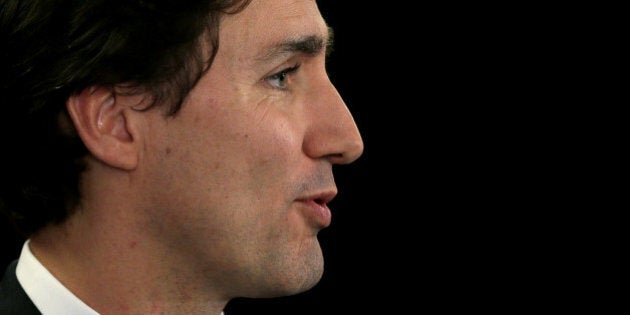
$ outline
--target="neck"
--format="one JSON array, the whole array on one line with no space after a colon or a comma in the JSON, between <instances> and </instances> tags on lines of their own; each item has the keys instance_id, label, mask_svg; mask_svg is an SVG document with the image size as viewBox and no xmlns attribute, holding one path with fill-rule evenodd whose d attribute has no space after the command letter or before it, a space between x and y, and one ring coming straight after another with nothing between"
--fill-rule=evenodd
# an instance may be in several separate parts
<instances>
[{"instance_id":1,"label":"neck","mask_svg":"<svg viewBox=\"0 0 630 315\"><path fill-rule=\"evenodd\" d=\"M221 314L229 299L220 290L213 286L212 276L199 272L200 268L196 268L177 255L169 252L155 235L146 231L147 221L142 219L141 210L126 198L124 194L133 194L133 191L114 191L106 189L108 197L90 198L92 192L88 191L79 208L63 224L47 226L31 237L30 248L34 255L57 279L80 299L101 314L154 314L158 313L179 314ZM90 203L90 200L99 200L99 203ZM111 196L122 196L117 199Z\"/></svg>"}]
</instances>

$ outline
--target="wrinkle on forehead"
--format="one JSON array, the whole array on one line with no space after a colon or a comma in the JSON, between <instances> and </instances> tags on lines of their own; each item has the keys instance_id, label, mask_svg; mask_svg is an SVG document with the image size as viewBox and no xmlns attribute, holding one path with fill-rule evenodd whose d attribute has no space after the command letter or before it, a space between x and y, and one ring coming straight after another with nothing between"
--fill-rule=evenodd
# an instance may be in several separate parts
<instances>
[{"instance_id":1,"label":"wrinkle on forehead","mask_svg":"<svg viewBox=\"0 0 630 315\"><path fill-rule=\"evenodd\" d=\"M327 26L320 13L314 0L259 0L253 2L241 12L233 16L227 16L225 22L246 31L254 35L270 32L274 34L279 33L295 38L302 37L306 35L318 35L322 37L327 37Z\"/></svg>"},{"instance_id":2,"label":"wrinkle on forehead","mask_svg":"<svg viewBox=\"0 0 630 315\"><path fill-rule=\"evenodd\" d=\"M253 2L241 12L235 15L225 16L222 24L219 50L224 49L234 52L238 51L240 56L231 61L240 63L252 61L274 47L286 43L299 41L309 37L321 38L327 45L329 41L329 29L320 13L315 0L258 0Z\"/></svg>"}]
</instances>

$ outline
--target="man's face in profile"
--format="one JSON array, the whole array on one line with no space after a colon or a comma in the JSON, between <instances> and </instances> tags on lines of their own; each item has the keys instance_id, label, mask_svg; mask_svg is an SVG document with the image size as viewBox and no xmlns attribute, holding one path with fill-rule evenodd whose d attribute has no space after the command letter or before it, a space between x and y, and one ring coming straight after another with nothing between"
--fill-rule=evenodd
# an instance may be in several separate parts
<instances>
[{"instance_id":1,"label":"man's face in profile","mask_svg":"<svg viewBox=\"0 0 630 315\"><path fill-rule=\"evenodd\" d=\"M329 80L325 67L326 50L330 34L314 0L256 0L237 15L227 15L222 19L218 53L211 67L191 92L178 113L172 117L165 117L159 109L141 113L147 116L146 146L138 170L147 180L145 209L153 219L144 226L161 241L155 244L165 256L155 258L181 268L174 273L188 284L193 283L237 296L268 297L295 294L314 286L323 274L323 258L316 234L331 223L331 213L327 206L337 193L331 165L349 163L360 156L363 146L357 128L343 101Z\"/></svg>"}]
</instances>

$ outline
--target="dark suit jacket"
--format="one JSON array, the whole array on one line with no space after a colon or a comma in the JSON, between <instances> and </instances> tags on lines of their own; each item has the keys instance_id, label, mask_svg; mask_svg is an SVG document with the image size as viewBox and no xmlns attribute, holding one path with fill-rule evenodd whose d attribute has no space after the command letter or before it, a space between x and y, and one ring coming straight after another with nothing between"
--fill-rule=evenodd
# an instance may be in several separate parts
<instances>
[{"instance_id":1,"label":"dark suit jacket","mask_svg":"<svg viewBox=\"0 0 630 315\"><path fill-rule=\"evenodd\" d=\"M17 259L8 266L8 267L0 284L0 314L3 315L42 315L41 314L29 298L18 281L16 274Z\"/></svg>"}]
</instances>

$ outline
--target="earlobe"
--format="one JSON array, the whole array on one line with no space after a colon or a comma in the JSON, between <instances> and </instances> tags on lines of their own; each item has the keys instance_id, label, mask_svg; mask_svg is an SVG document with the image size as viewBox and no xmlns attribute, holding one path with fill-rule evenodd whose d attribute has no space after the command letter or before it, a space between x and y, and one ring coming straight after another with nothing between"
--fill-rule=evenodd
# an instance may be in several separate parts
<instances>
[{"instance_id":1,"label":"earlobe","mask_svg":"<svg viewBox=\"0 0 630 315\"><path fill-rule=\"evenodd\" d=\"M99 86L84 89L79 93L73 95L67 100L66 108L78 134L88 149L95 158L110 166L126 170L132 170L137 166L138 154L136 140L132 134L128 114L132 109L122 102L125 96L119 98L112 89Z\"/></svg>"}]
</instances>

